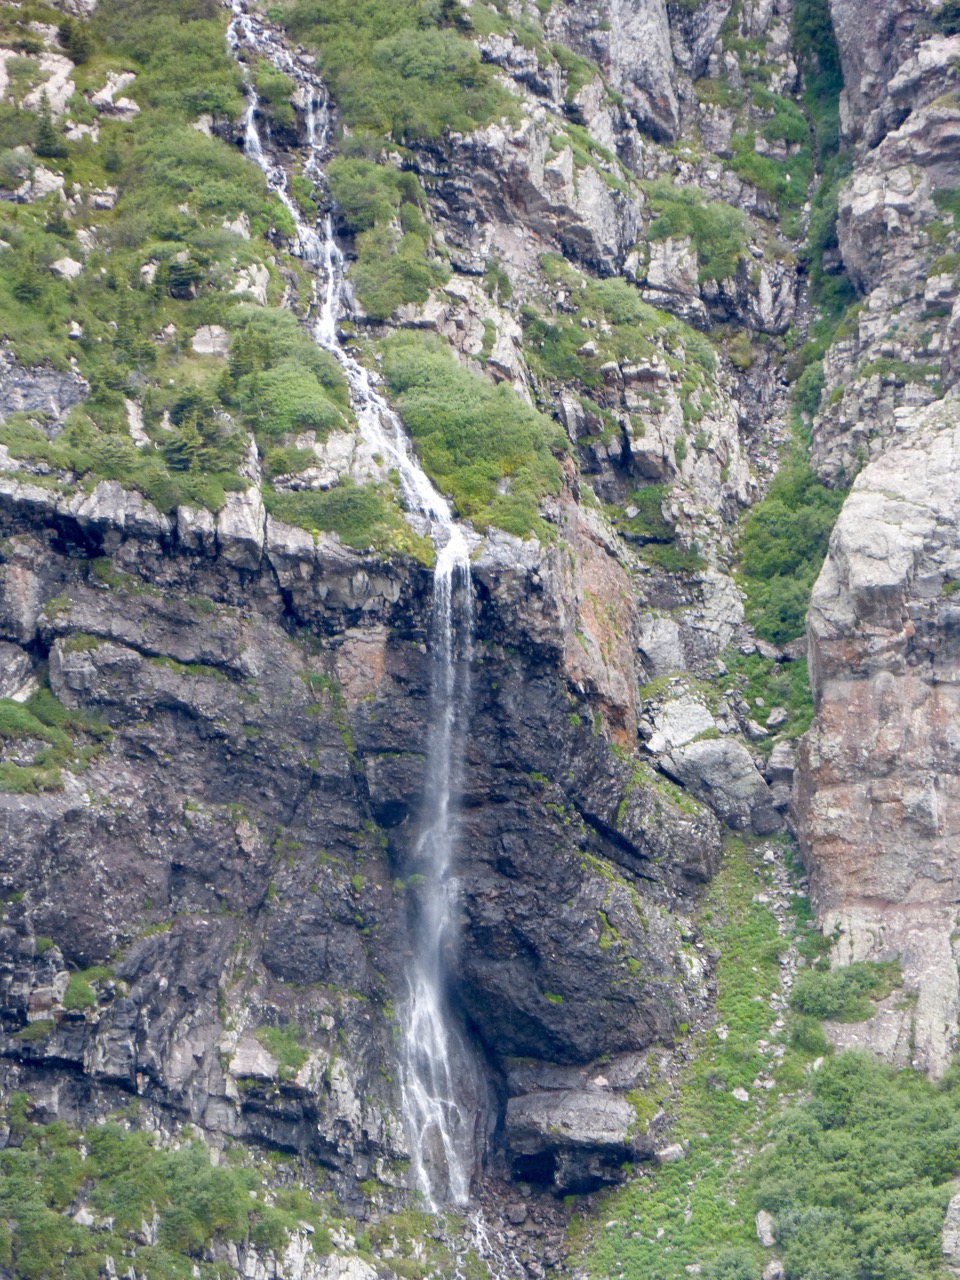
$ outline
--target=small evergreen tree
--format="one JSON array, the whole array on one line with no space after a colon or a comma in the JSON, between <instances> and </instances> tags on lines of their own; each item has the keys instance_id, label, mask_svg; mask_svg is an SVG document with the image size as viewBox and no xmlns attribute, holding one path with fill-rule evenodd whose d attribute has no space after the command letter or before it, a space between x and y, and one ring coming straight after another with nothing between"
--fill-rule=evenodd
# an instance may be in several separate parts
<instances>
[{"instance_id":1,"label":"small evergreen tree","mask_svg":"<svg viewBox=\"0 0 960 1280\"><path fill-rule=\"evenodd\" d=\"M31 249L22 261L19 273L13 283L12 290L15 298L22 303L29 303L35 301L42 294L44 281L36 257L35 250Z\"/></svg>"},{"instance_id":2,"label":"small evergreen tree","mask_svg":"<svg viewBox=\"0 0 960 1280\"><path fill-rule=\"evenodd\" d=\"M38 115L36 138L34 149L37 156L48 158L60 158L68 154L66 145L53 120L48 96L45 91L41 96Z\"/></svg>"},{"instance_id":3,"label":"small evergreen tree","mask_svg":"<svg viewBox=\"0 0 960 1280\"><path fill-rule=\"evenodd\" d=\"M91 43L89 33L86 25L68 16L58 25L58 35L62 46L66 54L76 66L88 61L91 51Z\"/></svg>"}]
</instances>

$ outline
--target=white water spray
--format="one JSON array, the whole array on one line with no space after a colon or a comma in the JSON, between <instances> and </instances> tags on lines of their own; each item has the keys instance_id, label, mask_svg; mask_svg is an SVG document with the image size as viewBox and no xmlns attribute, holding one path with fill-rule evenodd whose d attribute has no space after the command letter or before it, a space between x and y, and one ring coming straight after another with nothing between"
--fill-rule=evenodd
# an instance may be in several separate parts
<instances>
[{"instance_id":1,"label":"white water spray","mask_svg":"<svg viewBox=\"0 0 960 1280\"><path fill-rule=\"evenodd\" d=\"M456 945L454 860L465 735L469 713L469 668L473 603L468 544L448 505L421 468L400 420L377 388L377 378L339 344L338 322L347 289L343 258L335 239L330 216L310 227L289 192L289 176L257 128L257 99L251 90L244 122L244 146L290 214L296 229L298 253L314 272L313 335L318 345L335 356L345 376L362 438L398 472L401 498L418 532L429 534L436 551L431 636L435 665L430 739L428 745L421 832L415 850L416 871L421 877L412 961L408 971L408 996L398 1011L402 1038L400 1058L403 1109L417 1186L430 1208L468 1202L478 1152L481 1081L471 1049L449 1007L446 978ZM236 55L245 45L296 82L307 102L307 156L304 173L322 183L330 130L330 108L325 86L295 59L274 32L244 11L242 0L235 0L227 39Z\"/></svg>"}]
</instances>

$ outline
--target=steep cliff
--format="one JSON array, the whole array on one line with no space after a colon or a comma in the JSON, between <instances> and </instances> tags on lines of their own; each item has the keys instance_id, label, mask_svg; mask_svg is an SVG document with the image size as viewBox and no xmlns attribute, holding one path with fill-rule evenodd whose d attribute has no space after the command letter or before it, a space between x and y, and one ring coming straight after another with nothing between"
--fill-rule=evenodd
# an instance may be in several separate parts
<instances>
[{"instance_id":1,"label":"steep cliff","mask_svg":"<svg viewBox=\"0 0 960 1280\"><path fill-rule=\"evenodd\" d=\"M927 1265L949 1178L960 1172L947 1154L928 1178L929 1202L884 1207L883 1244L832 1213L760 1137L796 1099L860 1071L864 1089L888 1087L841 1056L814 1080L829 1046L863 1046L938 1075L950 1059L960 1013L953 935L956 7L842 0L43 5L5 14L0 27L0 1274L394 1279L398 1275L817 1276L822 1254L857 1273L895 1279ZM404 1020L420 930L441 901L437 1002L478 1070L461 1081L474 1206L423 1214L416 1172L438 1156L410 1125ZM442 803L450 867L425 857L438 725L452 725L435 617L439 568L454 529L469 619L454 659L465 673ZM862 1271L871 1248L907 1260ZM812 583L807 630L813 706L800 634ZM795 826L809 881L790 861Z\"/></svg>"}]
</instances>

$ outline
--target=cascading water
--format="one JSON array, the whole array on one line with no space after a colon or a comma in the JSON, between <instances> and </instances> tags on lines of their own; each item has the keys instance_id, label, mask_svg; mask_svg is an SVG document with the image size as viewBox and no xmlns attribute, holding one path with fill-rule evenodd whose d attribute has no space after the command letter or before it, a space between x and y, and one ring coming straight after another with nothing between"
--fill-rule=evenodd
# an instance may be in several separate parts
<instances>
[{"instance_id":1,"label":"cascading water","mask_svg":"<svg viewBox=\"0 0 960 1280\"><path fill-rule=\"evenodd\" d=\"M436 550L431 635L435 665L432 712L420 831L414 855L419 885L407 998L398 1010L402 1039L400 1059L404 1119L411 1145L417 1186L430 1208L467 1202L476 1161L480 1112L480 1078L472 1051L449 1006L446 977L456 943L453 857L457 834L457 795L462 780L463 749L469 711L469 670L473 602L467 542L449 507L420 466L400 421L376 387L375 376L340 346L337 325L346 289L344 265L329 215L316 225L308 225L289 192L289 176L258 129L256 96L251 91L245 119L245 150L294 219L299 254L314 270L313 334L317 343L336 358L346 378L361 437L397 471L402 501L419 532L429 534ZM302 66L269 28L245 12L242 0L235 0L227 39L236 55L246 46L295 81L306 99L308 141L305 172L319 183L324 181L323 161L329 140L330 112L325 86Z\"/></svg>"}]
</instances>

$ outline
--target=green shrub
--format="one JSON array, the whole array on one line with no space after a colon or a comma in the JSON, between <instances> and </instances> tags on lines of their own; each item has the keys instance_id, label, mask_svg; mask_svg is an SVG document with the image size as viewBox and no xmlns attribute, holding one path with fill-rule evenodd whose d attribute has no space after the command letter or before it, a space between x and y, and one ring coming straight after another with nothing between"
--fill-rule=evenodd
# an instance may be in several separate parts
<instances>
[{"instance_id":1,"label":"green shrub","mask_svg":"<svg viewBox=\"0 0 960 1280\"><path fill-rule=\"evenodd\" d=\"M45 1126L32 1122L27 1097L15 1093L7 1104L10 1127L18 1142L0 1151L0 1265L22 1280L46 1280L62 1276L75 1280L94 1280L108 1272L108 1258L125 1258L125 1264L151 1280L187 1280L202 1270L204 1276L220 1275L220 1268L203 1260L214 1243L254 1241L259 1247L282 1252L291 1233L305 1220L316 1229L312 1240L318 1253L330 1252L331 1242L309 1193L299 1187L278 1187L273 1205L265 1204L261 1177L255 1170L211 1164L209 1152L201 1142L187 1142L176 1150L159 1149L149 1135L110 1122L78 1132L59 1121ZM97 1228L82 1228L69 1216L79 1197L103 1219ZM142 1244L142 1222L152 1220L155 1212L160 1219L156 1245Z\"/></svg>"},{"instance_id":2,"label":"green shrub","mask_svg":"<svg viewBox=\"0 0 960 1280\"><path fill-rule=\"evenodd\" d=\"M809 1079L813 1096L808 1104L792 1109L774 1128L769 1145L759 1158L754 1175L756 1206L772 1212L778 1252L792 1280L844 1280L848 1277L881 1277L885 1280L932 1280L943 1275L940 1233L946 1205L955 1189L952 1180L960 1170L960 1092L955 1072L937 1086L912 1071L897 1072L865 1056L846 1054L829 1060Z\"/></svg>"},{"instance_id":3,"label":"green shrub","mask_svg":"<svg viewBox=\"0 0 960 1280\"><path fill-rule=\"evenodd\" d=\"M600 75L598 67L592 62L562 44L556 43L551 46L551 53L566 75L567 84L565 98L570 103L583 88Z\"/></svg>"},{"instance_id":4,"label":"green shrub","mask_svg":"<svg viewBox=\"0 0 960 1280\"><path fill-rule=\"evenodd\" d=\"M282 1028L270 1026L262 1026L256 1031L257 1038L278 1063L281 1079L293 1079L306 1062L309 1055L308 1050L301 1045L299 1030L289 1025Z\"/></svg>"},{"instance_id":5,"label":"green shrub","mask_svg":"<svg viewBox=\"0 0 960 1280\"><path fill-rule=\"evenodd\" d=\"M271 124L283 128L291 128L295 123L295 116L291 100L295 87L294 81L267 62L262 61L257 65L254 83L259 101Z\"/></svg>"},{"instance_id":6,"label":"green shrub","mask_svg":"<svg viewBox=\"0 0 960 1280\"><path fill-rule=\"evenodd\" d=\"M437 8L416 0L300 0L284 18L292 35L319 48L321 65L348 125L404 143L438 137L448 130L467 132L512 109L512 97L498 84L495 68L482 62L477 47L458 30L439 26L442 17Z\"/></svg>"},{"instance_id":7,"label":"green shrub","mask_svg":"<svg viewBox=\"0 0 960 1280\"><path fill-rule=\"evenodd\" d=\"M838 147L840 130L839 99L843 86L843 76L838 48L832 23L829 0L795 0L792 17L793 44L804 79L804 105L812 122L815 141L821 162Z\"/></svg>"},{"instance_id":8,"label":"green shrub","mask_svg":"<svg viewBox=\"0 0 960 1280\"><path fill-rule=\"evenodd\" d=\"M448 270L440 263L431 259L431 232L421 210L426 200L415 177L365 159L351 157L334 159L329 168L331 191L348 230L356 234L358 259L352 277L359 301L373 319L386 319L400 304L425 302L431 289L448 279Z\"/></svg>"},{"instance_id":9,"label":"green shrub","mask_svg":"<svg viewBox=\"0 0 960 1280\"><path fill-rule=\"evenodd\" d=\"M398 334L386 343L384 369L389 391L395 399L425 467L441 491L451 495L460 514L485 528L491 524L522 536L538 529L538 505L545 496L559 492L563 474L553 451L563 446L557 426L534 410L504 384L498 386L461 368L444 344L412 334Z\"/></svg>"},{"instance_id":10,"label":"green shrub","mask_svg":"<svg viewBox=\"0 0 960 1280\"><path fill-rule=\"evenodd\" d=\"M283 361L269 370L253 373L242 379L238 387L238 401L254 427L258 440L265 444L279 441L283 436L293 432L314 431L321 440L331 429L347 427L347 421L342 411L331 399L313 372L293 361Z\"/></svg>"},{"instance_id":11,"label":"green shrub","mask_svg":"<svg viewBox=\"0 0 960 1280\"><path fill-rule=\"evenodd\" d=\"M753 1253L748 1249L740 1247L725 1248L711 1261L702 1265L701 1274L704 1280L758 1280L761 1269L757 1262Z\"/></svg>"},{"instance_id":12,"label":"green shrub","mask_svg":"<svg viewBox=\"0 0 960 1280\"><path fill-rule=\"evenodd\" d=\"M850 1022L867 1020L875 1010L871 1001L882 998L902 981L898 964L892 963L859 963L831 970L814 969L800 972L797 976L790 997L791 1006L800 1013L809 1017Z\"/></svg>"},{"instance_id":13,"label":"green shrub","mask_svg":"<svg viewBox=\"0 0 960 1280\"><path fill-rule=\"evenodd\" d=\"M697 188L678 186L664 178L644 186L651 206L657 215L650 229L650 239L658 240L670 237L690 237L699 258L699 281L713 280L719 282L733 275L747 246L749 229L746 217L740 210L720 200L707 201Z\"/></svg>"},{"instance_id":14,"label":"green shrub","mask_svg":"<svg viewBox=\"0 0 960 1280\"><path fill-rule=\"evenodd\" d=\"M755 506L745 520L740 542L741 568L747 595L748 615L759 636L782 645L802 634L810 591L823 563L832 529L844 499L845 494L822 486L798 449L785 459L764 500Z\"/></svg>"},{"instance_id":15,"label":"green shrub","mask_svg":"<svg viewBox=\"0 0 960 1280\"><path fill-rule=\"evenodd\" d=\"M945 0L933 16L933 22L937 30L948 36L960 33L960 0Z\"/></svg>"}]
</instances>

